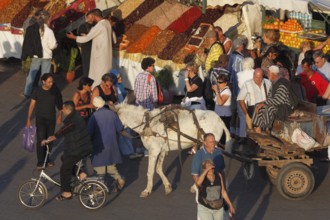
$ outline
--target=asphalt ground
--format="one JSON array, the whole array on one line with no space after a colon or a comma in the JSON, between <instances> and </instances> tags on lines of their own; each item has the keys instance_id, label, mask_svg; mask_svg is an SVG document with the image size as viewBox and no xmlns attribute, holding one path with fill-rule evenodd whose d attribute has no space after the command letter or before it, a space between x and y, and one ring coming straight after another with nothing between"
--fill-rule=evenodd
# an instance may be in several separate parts
<instances>
[{"instance_id":1,"label":"asphalt ground","mask_svg":"<svg viewBox=\"0 0 330 220\"><path fill-rule=\"evenodd\" d=\"M82 220L99 219L126 220L130 219L143 220L147 219L164 220L181 220L196 219L196 209L195 196L189 191L193 181L190 172L192 157L187 155L187 151L182 151L182 169L179 162L178 152L170 152L164 161L164 171L173 187L173 192L166 197L159 176L155 173L153 192L149 197L143 199L139 197L140 192L146 187L147 179L146 175L148 159L133 160L125 159L124 163L119 165L119 169L126 179L126 186L119 193L111 193L106 204L102 209L94 211L87 210L80 205L77 198L67 201L58 202L54 198L59 194L60 189L48 183L46 185L49 191L49 197L46 203L42 208L35 210L30 210L21 206L17 197L18 188L23 182L36 175L36 153L29 153L22 149L22 130L25 125L29 101L18 95L23 91L26 75L20 73L20 66L18 60L0 60L0 138L0 219L6 220L27 219L36 220L51 219L78 219ZM264 169L255 166L254 173L249 181L244 177L243 164L235 160L226 158L226 171L229 195L236 209L236 219L264 219L268 220L289 219L309 220L314 219L329 219L330 211L330 175L328 174L329 164L320 162L316 159L312 169L316 180L314 192L307 199L300 201L293 201L282 198L275 185L271 185ZM59 180L60 157L63 147L63 141L58 141L51 157L55 159L55 166L46 170L54 179ZM62 75L56 75L55 79L62 91L64 100L70 99L77 86L77 80L70 84L66 83ZM243 149L247 149L247 146L239 146Z\"/></svg>"}]
</instances>

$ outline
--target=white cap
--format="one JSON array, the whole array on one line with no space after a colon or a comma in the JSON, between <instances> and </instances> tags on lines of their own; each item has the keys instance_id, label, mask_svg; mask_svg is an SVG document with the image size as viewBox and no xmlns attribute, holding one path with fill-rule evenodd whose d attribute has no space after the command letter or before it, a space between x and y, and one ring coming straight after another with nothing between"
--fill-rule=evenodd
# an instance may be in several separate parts
<instances>
[{"instance_id":1,"label":"white cap","mask_svg":"<svg viewBox=\"0 0 330 220\"><path fill-rule=\"evenodd\" d=\"M280 71L278 66L274 65L271 66L267 69L272 73L276 75L278 75L279 71Z\"/></svg>"},{"instance_id":2,"label":"white cap","mask_svg":"<svg viewBox=\"0 0 330 220\"><path fill-rule=\"evenodd\" d=\"M104 106L105 104L105 102L102 97L98 96L94 98L92 104L93 102L93 104L96 108L100 108Z\"/></svg>"}]
</instances>

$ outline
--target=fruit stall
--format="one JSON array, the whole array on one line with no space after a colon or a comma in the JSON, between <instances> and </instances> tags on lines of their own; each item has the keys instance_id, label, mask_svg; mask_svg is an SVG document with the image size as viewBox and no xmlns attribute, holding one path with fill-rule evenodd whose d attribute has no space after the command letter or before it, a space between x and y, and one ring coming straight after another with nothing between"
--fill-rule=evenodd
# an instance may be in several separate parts
<instances>
[{"instance_id":1,"label":"fruit stall","mask_svg":"<svg viewBox=\"0 0 330 220\"><path fill-rule=\"evenodd\" d=\"M322 10L317 6L320 4L319 0L306 1L302 0L280 0L276 1L264 0L259 0L259 3L266 9L272 10L276 10L281 9L287 13L288 20L284 22L278 18L270 17L265 18L263 24L263 29L270 29L279 30L280 34L280 41L285 45L294 49L294 50L298 50L302 42L307 41L312 42L313 46L317 46L327 40L327 36L326 32L325 27L326 22L330 22L326 17L324 21L313 20L310 4L319 9L318 12L330 13L330 11L325 10L330 8L330 1L325 4L322 3ZM323 50L324 53L329 53L330 49L330 39L327 43Z\"/></svg>"}]
</instances>

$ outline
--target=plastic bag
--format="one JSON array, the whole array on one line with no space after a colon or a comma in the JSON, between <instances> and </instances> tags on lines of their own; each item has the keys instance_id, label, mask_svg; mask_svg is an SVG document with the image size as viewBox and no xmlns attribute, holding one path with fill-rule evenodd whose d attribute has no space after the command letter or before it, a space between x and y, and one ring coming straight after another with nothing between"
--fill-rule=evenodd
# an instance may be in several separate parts
<instances>
[{"instance_id":1,"label":"plastic bag","mask_svg":"<svg viewBox=\"0 0 330 220\"><path fill-rule=\"evenodd\" d=\"M293 133L291 138L292 142L297 144L300 147L306 150L307 151L311 149L319 146L319 144L311 137L299 128L296 128Z\"/></svg>"},{"instance_id":2,"label":"plastic bag","mask_svg":"<svg viewBox=\"0 0 330 220\"><path fill-rule=\"evenodd\" d=\"M36 128L35 126L31 126L30 128L25 127L23 130L23 134L22 143L23 148L29 152L34 152L35 149L34 144L35 146L36 132Z\"/></svg>"}]
</instances>

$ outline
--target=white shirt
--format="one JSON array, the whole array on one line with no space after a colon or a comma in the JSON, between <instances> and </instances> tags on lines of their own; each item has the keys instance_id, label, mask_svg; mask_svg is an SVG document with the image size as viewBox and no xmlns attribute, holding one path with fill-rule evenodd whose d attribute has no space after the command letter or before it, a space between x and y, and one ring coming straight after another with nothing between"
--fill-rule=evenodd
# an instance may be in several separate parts
<instances>
[{"instance_id":1,"label":"white shirt","mask_svg":"<svg viewBox=\"0 0 330 220\"><path fill-rule=\"evenodd\" d=\"M271 83L269 80L265 79L264 78L260 88L256 83L255 83L253 79L252 80L248 80L243 86L240 91L237 98L238 101L243 100L245 100L248 106L253 106L256 104L266 100L268 92L271 87ZM264 84L266 87L266 93L265 91Z\"/></svg>"},{"instance_id":2,"label":"white shirt","mask_svg":"<svg viewBox=\"0 0 330 220\"><path fill-rule=\"evenodd\" d=\"M245 82L249 80L253 79L254 69L250 69L252 70L245 70L237 73L238 85L239 88L241 89Z\"/></svg>"},{"instance_id":3,"label":"white shirt","mask_svg":"<svg viewBox=\"0 0 330 220\"><path fill-rule=\"evenodd\" d=\"M226 95L229 97L223 105L219 105L217 102L217 98L216 96L214 100L215 102L215 107L214 111L220 116L230 116L232 115L231 108L231 98L232 94L230 89L228 88L230 87L226 87L218 92L220 96L225 95Z\"/></svg>"},{"instance_id":4,"label":"white shirt","mask_svg":"<svg viewBox=\"0 0 330 220\"><path fill-rule=\"evenodd\" d=\"M56 39L52 30L45 24L44 25L44 32L42 36L41 34L41 42L43 50L43 59L51 59L52 57L52 52L57 46L57 44Z\"/></svg>"},{"instance_id":5,"label":"white shirt","mask_svg":"<svg viewBox=\"0 0 330 220\"><path fill-rule=\"evenodd\" d=\"M322 67L317 69L319 73L321 73L329 82L330 78L330 64L329 62L325 62L323 66Z\"/></svg>"}]
</instances>

